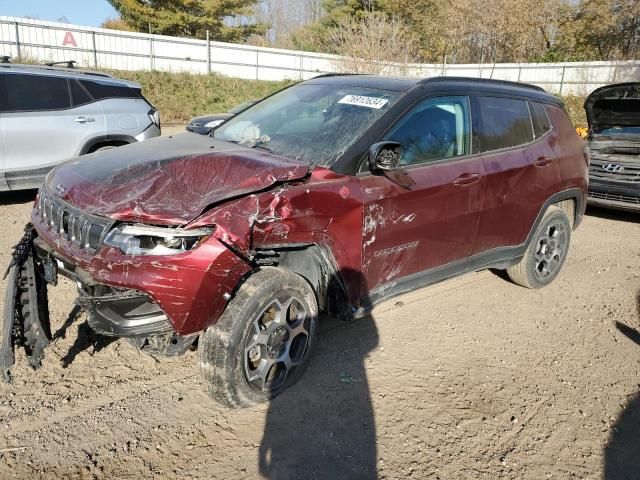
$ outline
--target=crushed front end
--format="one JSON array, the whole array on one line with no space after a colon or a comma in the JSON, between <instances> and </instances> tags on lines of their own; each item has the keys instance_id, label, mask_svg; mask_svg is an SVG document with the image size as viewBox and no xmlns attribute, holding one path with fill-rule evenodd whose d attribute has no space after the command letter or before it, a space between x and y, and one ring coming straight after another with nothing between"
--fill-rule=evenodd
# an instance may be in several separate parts
<instances>
[{"instance_id":1,"label":"crushed front end","mask_svg":"<svg viewBox=\"0 0 640 480\"><path fill-rule=\"evenodd\" d=\"M126 338L143 350L166 355L182 354L194 343L199 333L218 319L238 281L248 270L247 264L212 235L208 229L190 230L179 228L157 227L119 223L109 218L86 214L55 195L43 187L36 200L31 219L24 236L15 249L9 269L0 347L0 369L5 380L10 381L10 371L15 361L15 348L23 347L32 367L38 368L52 337L48 312L48 287L57 286L59 275L76 283L78 293L77 304L87 312L89 325L97 334ZM168 237L172 242L152 242L152 235ZM185 240L193 238L194 232L198 232L197 241Z\"/></svg>"}]
</instances>

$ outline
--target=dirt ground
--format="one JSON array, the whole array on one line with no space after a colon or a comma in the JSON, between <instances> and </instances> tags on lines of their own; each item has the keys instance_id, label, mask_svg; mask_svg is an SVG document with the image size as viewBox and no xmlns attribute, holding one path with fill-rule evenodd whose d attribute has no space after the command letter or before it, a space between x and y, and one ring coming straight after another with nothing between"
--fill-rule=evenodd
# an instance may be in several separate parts
<instances>
[{"instance_id":1,"label":"dirt ground","mask_svg":"<svg viewBox=\"0 0 640 480\"><path fill-rule=\"evenodd\" d=\"M525 290L488 271L465 276L389 300L376 308L373 317L348 324L325 318L311 365L302 381L268 405L241 411L227 411L208 399L195 370L196 352L174 359L154 359L122 341L110 343L91 335L82 316L57 339L47 353L44 367L36 373L28 368L21 353L13 385L0 384L0 478L193 479L385 479L640 479L640 216L592 209L575 235L567 264L556 282L542 291ZM7 265L10 251L28 217L34 192L0 195L0 265ZM66 282L49 292L54 331L60 329L73 310L74 286Z\"/></svg>"}]
</instances>

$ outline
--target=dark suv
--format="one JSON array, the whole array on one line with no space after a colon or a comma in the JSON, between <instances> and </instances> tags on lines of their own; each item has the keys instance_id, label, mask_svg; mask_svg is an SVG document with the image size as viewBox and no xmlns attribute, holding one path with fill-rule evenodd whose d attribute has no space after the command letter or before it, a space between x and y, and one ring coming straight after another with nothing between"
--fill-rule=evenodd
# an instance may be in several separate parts
<instances>
[{"instance_id":1,"label":"dark suv","mask_svg":"<svg viewBox=\"0 0 640 480\"><path fill-rule=\"evenodd\" d=\"M589 203L603 207L636 211L640 212L640 82L609 85L596 90L586 99L585 108L589 125L588 142L591 159L588 199Z\"/></svg>"},{"instance_id":2,"label":"dark suv","mask_svg":"<svg viewBox=\"0 0 640 480\"><path fill-rule=\"evenodd\" d=\"M78 283L78 302L87 309L89 326L101 334L128 338L144 351L176 356L197 344L200 369L214 399L231 406L245 406L270 399L302 376L315 342L320 310L348 320L367 315L378 301L466 272L489 268L505 269L514 282L533 289L545 286L557 276L566 258L572 231L584 216L588 163L584 147L558 99L536 87L496 81L455 78L410 79L367 76L323 76L285 89L244 111L215 130L212 137L184 134L120 148L55 168L40 191L26 233L15 251L5 306L2 370L8 376L15 346L23 345L32 364L38 366L50 337L46 302L47 284L54 286L60 273Z\"/></svg>"}]
</instances>

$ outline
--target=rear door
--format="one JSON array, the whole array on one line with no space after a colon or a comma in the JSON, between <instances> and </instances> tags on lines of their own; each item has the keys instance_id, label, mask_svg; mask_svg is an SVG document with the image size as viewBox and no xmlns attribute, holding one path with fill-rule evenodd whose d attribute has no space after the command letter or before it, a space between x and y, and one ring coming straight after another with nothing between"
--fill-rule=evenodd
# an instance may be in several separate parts
<instances>
[{"instance_id":1,"label":"rear door","mask_svg":"<svg viewBox=\"0 0 640 480\"><path fill-rule=\"evenodd\" d=\"M484 187L484 167L481 158L470 156L471 135L469 99L465 96L448 96L427 99L418 104L393 127L383 140L400 142L405 149L401 161L412 184L405 187L390 175L367 175L360 177L364 202L363 239L363 271L370 291L377 290L383 297L387 288L394 288L397 280L404 278L405 282L419 284L427 283L427 270L438 276L448 268L457 273L464 270L475 239Z\"/></svg>"},{"instance_id":2,"label":"rear door","mask_svg":"<svg viewBox=\"0 0 640 480\"><path fill-rule=\"evenodd\" d=\"M553 157L548 130L544 131L536 125L535 133L529 102L523 99L504 97L478 96L473 101L474 115L479 121L476 127L476 138L479 150L483 158L487 179L474 254L522 244L526 238L551 189L558 185L559 177L557 163Z\"/></svg>"},{"instance_id":3,"label":"rear door","mask_svg":"<svg viewBox=\"0 0 640 480\"><path fill-rule=\"evenodd\" d=\"M53 166L76 156L80 150L80 144L93 135L96 129L104 129L104 119L91 108L89 103L74 109L72 102L71 91L68 78L36 74L9 73L4 76L7 95L7 107L2 120L4 146L6 179L11 189L38 187L46 174Z\"/></svg>"}]
</instances>

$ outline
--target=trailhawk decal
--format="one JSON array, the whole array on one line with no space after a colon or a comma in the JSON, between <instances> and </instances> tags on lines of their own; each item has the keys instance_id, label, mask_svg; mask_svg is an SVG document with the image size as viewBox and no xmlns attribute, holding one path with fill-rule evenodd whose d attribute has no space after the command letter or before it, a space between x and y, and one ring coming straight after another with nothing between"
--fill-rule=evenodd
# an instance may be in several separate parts
<instances>
[{"instance_id":1,"label":"trailhawk decal","mask_svg":"<svg viewBox=\"0 0 640 480\"><path fill-rule=\"evenodd\" d=\"M340 104L344 104L376 109L378 110L384 107L390 100L382 98L377 97L354 95L347 95L337 102Z\"/></svg>"}]
</instances>

